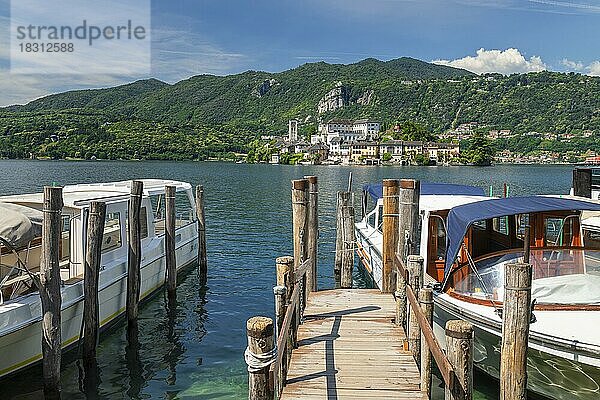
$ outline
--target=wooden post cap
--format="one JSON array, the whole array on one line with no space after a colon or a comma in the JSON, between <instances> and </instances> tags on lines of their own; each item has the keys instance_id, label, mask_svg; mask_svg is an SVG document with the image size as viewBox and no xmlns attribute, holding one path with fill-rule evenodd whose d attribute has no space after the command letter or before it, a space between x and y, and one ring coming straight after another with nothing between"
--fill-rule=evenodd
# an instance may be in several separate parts
<instances>
[{"instance_id":1,"label":"wooden post cap","mask_svg":"<svg viewBox=\"0 0 600 400\"><path fill-rule=\"evenodd\" d=\"M273 321L271 318L260 316L250 318L247 320L247 336L254 338L265 338L273 336L274 328Z\"/></svg>"},{"instance_id":2,"label":"wooden post cap","mask_svg":"<svg viewBox=\"0 0 600 400\"><path fill-rule=\"evenodd\" d=\"M290 256L282 256L276 258L276 263L279 264L293 264L294 260L294 258Z\"/></svg>"},{"instance_id":3,"label":"wooden post cap","mask_svg":"<svg viewBox=\"0 0 600 400\"><path fill-rule=\"evenodd\" d=\"M400 185L400 181L397 179L384 179L383 182L383 187L397 187Z\"/></svg>"},{"instance_id":4,"label":"wooden post cap","mask_svg":"<svg viewBox=\"0 0 600 400\"><path fill-rule=\"evenodd\" d=\"M283 296L286 294L287 288L284 286L274 286L273 289L274 295Z\"/></svg>"},{"instance_id":5,"label":"wooden post cap","mask_svg":"<svg viewBox=\"0 0 600 400\"><path fill-rule=\"evenodd\" d=\"M460 320L450 320L446 322L445 332L446 336L459 339L473 339L473 328L472 324L466 321Z\"/></svg>"},{"instance_id":6,"label":"wooden post cap","mask_svg":"<svg viewBox=\"0 0 600 400\"><path fill-rule=\"evenodd\" d=\"M316 177L318 176L305 176L304 179L306 179L310 184L314 184L317 183L318 178Z\"/></svg>"},{"instance_id":7,"label":"wooden post cap","mask_svg":"<svg viewBox=\"0 0 600 400\"><path fill-rule=\"evenodd\" d=\"M308 180L306 179L302 179L298 180L292 180L292 189L297 190L305 190L308 184Z\"/></svg>"}]
</instances>

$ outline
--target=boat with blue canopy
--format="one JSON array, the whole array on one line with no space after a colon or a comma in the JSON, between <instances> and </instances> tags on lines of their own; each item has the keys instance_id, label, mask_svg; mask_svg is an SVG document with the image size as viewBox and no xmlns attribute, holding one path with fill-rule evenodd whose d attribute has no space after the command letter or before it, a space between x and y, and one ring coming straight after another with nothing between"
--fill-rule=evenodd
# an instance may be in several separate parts
<instances>
[{"instance_id":1,"label":"boat with blue canopy","mask_svg":"<svg viewBox=\"0 0 600 400\"><path fill-rule=\"evenodd\" d=\"M600 241L598 235L591 232L585 222L600 216L600 202L575 196L529 196L500 198L488 197L481 188L455 184L421 183L419 206L420 226L418 250L424 261L425 283L434 288L434 332L443 342L445 321L458 318L470 321L475 326L475 349L474 360L478 368L495 377L499 376L504 270L506 264L528 261L533 267L532 293L534 322L530 326L528 358L528 389L551 399L600 399L600 336L597 331L600 326ZM382 285L382 242L383 203L381 183L363 187L362 220L356 223L357 250L365 270L375 286ZM369 197L375 206L368 210Z\"/></svg>"}]
</instances>

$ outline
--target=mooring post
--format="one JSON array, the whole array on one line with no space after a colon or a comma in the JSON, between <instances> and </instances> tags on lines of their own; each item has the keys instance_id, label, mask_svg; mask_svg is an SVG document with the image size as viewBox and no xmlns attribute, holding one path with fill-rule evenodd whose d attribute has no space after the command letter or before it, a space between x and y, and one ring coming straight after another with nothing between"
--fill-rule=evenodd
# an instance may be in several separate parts
<instances>
[{"instance_id":1,"label":"mooring post","mask_svg":"<svg viewBox=\"0 0 600 400\"><path fill-rule=\"evenodd\" d=\"M396 325L406 327L407 299L406 287L407 285L405 277L399 272L401 271L396 270L396 290L394 294L395 298L396 306L396 312L395 321Z\"/></svg>"},{"instance_id":2,"label":"mooring post","mask_svg":"<svg viewBox=\"0 0 600 400\"><path fill-rule=\"evenodd\" d=\"M573 191L574 195L582 197L591 198L592 192L591 188L592 184L592 170L589 168L575 168L573 171Z\"/></svg>"},{"instance_id":3,"label":"mooring post","mask_svg":"<svg viewBox=\"0 0 600 400\"><path fill-rule=\"evenodd\" d=\"M423 285L423 264L424 260L422 256L413 255L409 255L407 259L407 267L410 277L410 281L409 283L418 301L420 290ZM420 343L421 339L421 331L416 314L416 310L410 309L408 329L408 338L409 348L417 364L420 364L421 359L420 354L421 347Z\"/></svg>"},{"instance_id":4,"label":"mooring post","mask_svg":"<svg viewBox=\"0 0 600 400\"><path fill-rule=\"evenodd\" d=\"M445 391L445 400L472 400L473 390L473 327L469 322L461 320L451 320L446 323L445 331L447 350L447 357L455 372L454 382L450 387L446 386Z\"/></svg>"},{"instance_id":5,"label":"mooring post","mask_svg":"<svg viewBox=\"0 0 600 400\"><path fill-rule=\"evenodd\" d=\"M201 283L206 285L207 277L207 261L206 238L206 225L205 220L204 197L203 185L197 185L195 194L196 212L198 227L198 269Z\"/></svg>"},{"instance_id":6,"label":"mooring post","mask_svg":"<svg viewBox=\"0 0 600 400\"><path fill-rule=\"evenodd\" d=\"M311 261L311 265L307 273L307 292L317 291L317 264L318 242L318 178L315 176L304 176L308 181L307 226L307 255Z\"/></svg>"},{"instance_id":7,"label":"mooring post","mask_svg":"<svg viewBox=\"0 0 600 400\"><path fill-rule=\"evenodd\" d=\"M140 286L141 278L140 274L141 256L141 231L140 216L141 202L143 191L143 181L132 181L130 197L128 208L128 262L127 293L126 310L128 325L128 330L133 332L133 328L137 326L138 310L138 306L140 294Z\"/></svg>"},{"instance_id":8,"label":"mooring post","mask_svg":"<svg viewBox=\"0 0 600 400\"><path fill-rule=\"evenodd\" d=\"M87 225L87 233L84 272L84 308L83 312L84 326L84 331L82 355L84 367L86 370L95 365L96 353L96 347L98 339L99 319L98 284L101 261L102 242L105 224L106 208L105 203L94 201L90 203Z\"/></svg>"},{"instance_id":9,"label":"mooring post","mask_svg":"<svg viewBox=\"0 0 600 400\"><path fill-rule=\"evenodd\" d=\"M62 193L62 187L44 187L43 202L42 251L40 270L40 294L42 310L42 356L44 392L47 398L54 398L60 396L61 336L61 281L59 259L59 252L61 236L61 216L63 204Z\"/></svg>"},{"instance_id":10,"label":"mooring post","mask_svg":"<svg viewBox=\"0 0 600 400\"><path fill-rule=\"evenodd\" d=\"M175 222L176 217L175 212L175 200L176 190L175 186L165 186L165 252L167 276L167 293L170 298L175 298L176 296L177 274L175 236L176 226Z\"/></svg>"},{"instance_id":11,"label":"mooring post","mask_svg":"<svg viewBox=\"0 0 600 400\"><path fill-rule=\"evenodd\" d=\"M294 276L302 264L307 258L307 248L306 244L307 236L307 201L308 179L292 180L292 211L293 233L294 263ZM298 303L297 314L299 318L301 314L301 309L306 302L307 298L306 285L306 274L301 281L301 299ZM295 276L295 280L301 277Z\"/></svg>"},{"instance_id":12,"label":"mooring post","mask_svg":"<svg viewBox=\"0 0 600 400\"><path fill-rule=\"evenodd\" d=\"M280 337L287 305L287 288L284 286L275 286L273 289L275 300L276 333L275 339L276 343ZM277 376L277 379L275 383L275 390L278 394L285 381L285 377L287 368L287 352L291 349L286 349L283 354L282 361L276 372ZM278 350L282 352L282 349Z\"/></svg>"},{"instance_id":13,"label":"mooring post","mask_svg":"<svg viewBox=\"0 0 600 400\"><path fill-rule=\"evenodd\" d=\"M350 205L351 199L351 192L343 192L339 191L341 192L337 192L337 199L336 222L336 238L335 253L334 274L337 280L340 278L342 266L342 255L344 251L343 242L343 215L343 209Z\"/></svg>"},{"instance_id":14,"label":"mooring post","mask_svg":"<svg viewBox=\"0 0 600 400\"><path fill-rule=\"evenodd\" d=\"M398 245L397 252L403 256L403 261L407 261L405 256L418 253L420 239L418 234L420 222L419 210L420 190L420 182L417 180L403 179L400 182L400 196L399 213L400 215Z\"/></svg>"},{"instance_id":15,"label":"mooring post","mask_svg":"<svg viewBox=\"0 0 600 400\"><path fill-rule=\"evenodd\" d=\"M294 258L289 256L285 256L276 258L277 278L277 286L286 286L286 305L290 303L295 281L294 274ZM294 318L289 330L288 339L288 348L292 348L295 346L296 330L297 325ZM291 354L291 350L288 353L288 359ZM293 317L298 317L296 313Z\"/></svg>"},{"instance_id":16,"label":"mooring post","mask_svg":"<svg viewBox=\"0 0 600 400\"><path fill-rule=\"evenodd\" d=\"M432 355L423 333L421 333L421 361L420 365L421 383L421 391L427 396L427 400L431 398L432 372ZM430 326L432 326L433 318L433 289L426 287L428 288L422 288L419 293L419 300L421 308Z\"/></svg>"},{"instance_id":17,"label":"mooring post","mask_svg":"<svg viewBox=\"0 0 600 400\"><path fill-rule=\"evenodd\" d=\"M354 264L355 242L355 213L353 205L350 203L342 208L342 234L343 232L342 240L342 258L340 282L341 288L352 288L352 277Z\"/></svg>"},{"instance_id":18,"label":"mooring post","mask_svg":"<svg viewBox=\"0 0 600 400\"><path fill-rule=\"evenodd\" d=\"M527 400L527 355L529 327L531 319L531 297L532 265L523 263L506 264L504 274L505 280L503 309L502 318L503 322L500 371L500 400Z\"/></svg>"},{"instance_id":19,"label":"mooring post","mask_svg":"<svg viewBox=\"0 0 600 400\"><path fill-rule=\"evenodd\" d=\"M248 320L246 328L247 330L248 346L246 350L245 357L248 366L249 378L249 400L272 400L274 397L274 392L271 381L270 365L276 356L272 356L275 350L274 341L274 330L272 318L262 317L253 317Z\"/></svg>"},{"instance_id":20,"label":"mooring post","mask_svg":"<svg viewBox=\"0 0 600 400\"><path fill-rule=\"evenodd\" d=\"M394 290L394 262L398 240L399 224L398 226L399 208L399 195L400 181L396 179L385 179L383 182L383 220L382 225L383 247L382 251L383 255L382 282L381 290L385 293L392 293Z\"/></svg>"}]
</instances>

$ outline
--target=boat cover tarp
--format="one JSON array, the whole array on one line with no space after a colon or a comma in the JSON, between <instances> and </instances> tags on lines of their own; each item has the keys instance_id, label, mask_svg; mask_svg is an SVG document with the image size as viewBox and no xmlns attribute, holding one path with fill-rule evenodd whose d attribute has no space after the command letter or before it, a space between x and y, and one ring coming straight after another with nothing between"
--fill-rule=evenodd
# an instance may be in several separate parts
<instances>
[{"instance_id":1,"label":"boat cover tarp","mask_svg":"<svg viewBox=\"0 0 600 400\"><path fill-rule=\"evenodd\" d=\"M526 196L524 197L513 197L488 199L468 204L457 206L451 209L447 218L447 254L445 264L445 274L446 278L455 259L458 254L464 238L469 228L474 222L498 217L537 212L580 210L595 211L600 211L600 203L594 203L577 199L539 196Z\"/></svg>"},{"instance_id":2,"label":"boat cover tarp","mask_svg":"<svg viewBox=\"0 0 600 400\"><path fill-rule=\"evenodd\" d=\"M43 213L39 210L19 205L8 203L0 203L0 237L17 249L26 247L29 242L35 238L41 236Z\"/></svg>"},{"instance_id":3,"label":"boat cover tarp","mask_svg":"<svg viewBox=\"0 0 600 400\"><path fill-rule=\"evenodd\" d=\"M600 276L588 274L574 274L572 275L566 275L537 279L532 281L532 298L537 300L538 303L577 304L600 304Z\"/></svg>"},{"instance_id":4,"label":"boat cover tarp","mask_svg":"<svg viewBox=\"0 0 600 400\"><path fill-rule=\"evenodd\" d=\"M485 196L485 193L483 189L478 187L458 184L440 183L420 182L420 195L460 195L481 196ZM382 183L377 183L375 184L367 184L363 186L363 190L370 194L373 200L376 201L383 197Z\"/></svg>"}]
</instances>

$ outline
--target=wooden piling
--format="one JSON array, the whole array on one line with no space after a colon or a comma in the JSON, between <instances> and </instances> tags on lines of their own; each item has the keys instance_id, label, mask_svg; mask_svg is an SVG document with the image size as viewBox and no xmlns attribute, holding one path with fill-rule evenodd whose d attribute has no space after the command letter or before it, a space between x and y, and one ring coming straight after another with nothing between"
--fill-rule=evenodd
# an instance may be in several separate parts
<instances>
[{"instance_id":1,"label":"wooden piling","mask_svg":"<svg viewBox=\"0 0 600 400\"><path fill-rule=\"evenodd\" d=\"M277 285L286 287L287 294L286 301L289 303L293 288L293 283L292 283L294 279L293 274L293 267L294 261L293 257L286 256L276 258L276 265Z\"/></svg>"},{"instance_id":2,"label":"wooden piling","mask_svg":"<svg viewBox=\"0 0 600 400\"><path fill-rule=\"evenodd\" d=\"M342 237L343 241L342 246L342 259L340 279L340 284L341 288L352 288L352 276L353 272L355 251L354 247L355 239L355 216L354 207L350 204L342 208L342 231L343 235Z\"/></svg>"},{"instance_id":3,"label":"wooden piling","mask_svg":"<svg viewBox=\"0 0 600 400\"><path fill-rule=\"evenodd\" d=\"M399 227L398 223L399 211L399 197L400 181L396 179L385 179L383 182L383 216L382 229L383 243L382 254L383 258L382 275L382 285L381 290L386 293L392 293L395 285L394 278L394 265L396 250L398 243L398 237Z\"/></svg>"},{"instance_id":4,"label":"wooden piling","mask_svg":"<svg viewBox=\"0 0 600 400\"><path fill-rule=\"evenodd\" d=\"M343 223L342 210L346 207L350 205L351 201L351 192L343 192L341 191L337 193L336 225L336 241L335 250L334 273L335 277L340 277L341 272L342 260L342 255L344 250L343 243Z\"/></svg>"},{"instance_id":5,"label":"wooden piling","mask_svg":"<svg viewBox=\"0 0 600 400\"><path fill-rule=\"evenodd\" d=\"M446 323L445 331L447 350L447 357L455 372L453 383L445 388L445 400L472 400L473 390L473 327L469 322L461 320L451 320Z\"/></svg>"},{"instance_id":6,"label":"wooden piling","mask_svg":"<svg viewBox=\"0 0 600 400\"><path fill-rule=\"evenodd\" d=\"M432 372L432 355L425 337L421 332L421 360L420 364L421 390L428 400L431 398ZM432 326L433 320L433 290L430 288L422 288L419 293L419 300L421 308L430 326Z\"/></svg>"},{"instance_id":7,"label":"wooden piling","mask_svg":"<svg viewBox=\"0 0 600 400\"><path fill-rule=\"evenodd\" d=\"M404 276L396 269L396 290L394 294L395 298L396 310L395 321L396 325L406 327L406 317L407 305L406 280Z\"/></svg>"},{"instance_id":8,"label":"wooden piling","mask_svg":"<svg viewBox=\"0 0 600 400\"><path fill-rule=\"evenodd\" d=\"M589 168L575 168L573 171L573 180L572 182L574 195L582 197L591 198L592 192L591 188L592 186L592 170Z\"/></svg>"},{"instance_id":9,"label":"wooden piling","mask_svg":"<svg viewBox=\"0 0 600 400\"><path fill-rule=\"evenodd\" d=\"M141 231L140 216L141 202L143 191L143 182L139 181L132 181L128 213L128 262L127 293L126 310L128 325L128 329L132 329L137 326L138 308L140 293L141 275L140 271L141 261Z\"/></svg>"},{"instance_id":10,"label":"wooden piling","mask_svg":"<svg viewBox=\"0 0 600 400\"><path fill-rule=\"evenodd\" d=\"M294 260L294 271L297 271L302 263L307 259L307 248L306 244L307 236L307 201L308 179L292 180L292 213ZM306 301L306 292L304 288L306 288L306 282L304 278L303 283L303 291L302 301Z\"/></svg>"},{"instance_id":11,"label":"wooden piling","mask_svg":"<svg viewBox=\"0 0 600 400\"><path fill-rule=\"evenodd\" d=\"M252 317L247 322L247 329L248 347L246 353L246 361L248 365L249 379L249 400L272 400L274 397L274 391L270 381L271 375L269 365L263 367L256 363L255 355L259 358L267 357L274 349L274 329L272 319L265 317Z\"/></svg>"},{"instance_id":12,"label":"wooden piling","mask_svg":"<svg viewBox=\"0 0 600 400\"><path fill-rule=\"evenodd\" d=\"M503 322L500 373L500 400L527 400L527 354L529 327L531 319L531 297L532 265L523 263L506 264L504 274L505 278L503 311L502 318Z\"/></svg>"},{"instance_id":13,"label":"wooden piling","mask_svg":"<svg viewBox=\"0 0 600 400\"><path fill-rule=\"evenodd\" d=\"M275 286L273 289L275 300L276 333L275 338L276 343L280 335L284 320L287 306L287 288L284 286ZM284 384L287 368L287 353L290 349L286 349L282 358L282 361L278 367L277 376L277 380L275 383L275 392L279 393Z\"/></svg>"},{"instance_id":14,"label":"wooden piling","mask_svg":"<svg viewBox=\"0 0 600 400\"><path fill-rule=\"evenodd\" d=\"M420 182L417 180L404 179L400 181L400 197L399 212L400 216L398 245L397 252L402 255L403 261L407 261L405 256L418 253L420 239L418 234L420 223L419 209L420 191Z\"/></svg>"},{"instance_id":15,"label":"wooden piling","mask_svg":"<svg viewBox=\"0 0 600 400\"><path fill-rule=\"evenodd\" d=\"M102 240L104 232L106 212L106 206L104 202L90 202L87 224L87 233L84 272L84 308L83 312L84 328L83 347L82 352L83 364L86 372L95 366L96 351L96 347L98 339L99 319L98 284L101 261Z\"/></svg>"},{"instance_id":16,"label":"wooden piling","mask_svg":"<svg viewBox=\"0 0 600 400\"><path fill-rule=\"evenodd\" d=\"M420 354L421 346L420 342L421 340L421 331L416 313L411 309L409 313L408 332L408 338L409 348L418 366L421 360ZM420 290L423 285L423 257L414 255L409 255L407 259L407 267L410 277L410 285L413 290L416 299L419 299Z\"/></svg>"},{"instance_id":17,"label":"wooden piling","mask_svg":"<svg viewBox=\"0 0 600 400\"><path fill-rule=\"evenodd\" d=\"M307 249L307 256L311 261L311 265L307 273L307 292L317 291L317 264L318 242L318 178L315 176L304 176L308 181L307 223L307 237L306 241Z\"/></svg>"},{"instance_id":18,"label":"wooden piling","mask_svg":"<svg viewBox=\"0 0 600 400\"><path fill-rule=\"evenodd\" d=\"M61 215L63 204L61 187L44 187L43 202L42 253L40 268L40 293L42 312L42 356L44 392L47 398L53 398L60 395L61 339L61 283L59 259L59 251L61 235Z\"/></svg>"},{"instance_id":19,"label":"wooden piling","mask_svg":"<svg viewBox=\"0 0 600 400\"><path fill-rule=\"evenodd\" d=\"M207 277L207 261L206 238L206 225L205 220L204 197L203 185L197 185L195 194L196 212L198 227L198 270L201 283L206 285Z\"/></svg>"},{"instance_id":20,"label":"wooden piling","mask_svg":"<svg viewBox=\"0 0 600 400\"><path fill-rule=\"evenodd\" d=\"M176 233L175 218L175 200L176 190L175 186L165 186L165 252L167 276L167 280L166 284L168 296L172 298L176 297L177 274L175 238Z\"/></svg>"}]
</instances>

